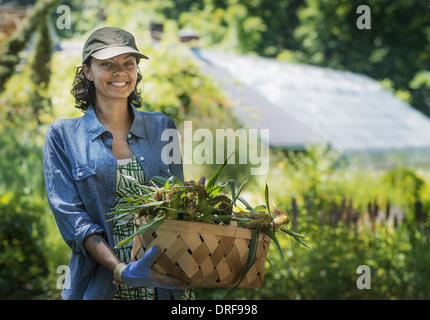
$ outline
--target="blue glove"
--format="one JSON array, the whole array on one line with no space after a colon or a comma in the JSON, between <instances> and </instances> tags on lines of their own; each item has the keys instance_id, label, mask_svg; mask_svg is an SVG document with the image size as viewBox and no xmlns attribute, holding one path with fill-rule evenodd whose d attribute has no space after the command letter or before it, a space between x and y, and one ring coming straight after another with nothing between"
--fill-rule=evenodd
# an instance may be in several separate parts
<instances>
[{"instance_id":1,"label":"blue glove","mask_svg":"<svg viewBox=\"0 0 430 320\"><path fill-rule=\"evenodd\" d=\"M122 271L121 276L123 283L131 287L161 288L170 289L184 289L188 286L182 280L176 279L166 275L162 275L152 270L151 271L151 266L159 250L157 246L152 246L138 261L129 263Z\"/></svg>"}]
</instances>

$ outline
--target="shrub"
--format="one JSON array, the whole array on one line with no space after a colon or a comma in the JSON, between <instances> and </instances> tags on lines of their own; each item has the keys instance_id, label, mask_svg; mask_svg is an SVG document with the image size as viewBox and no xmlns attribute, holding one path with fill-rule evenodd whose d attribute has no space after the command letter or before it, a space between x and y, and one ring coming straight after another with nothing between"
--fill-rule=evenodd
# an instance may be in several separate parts
<instances>
[{"instance_id":1,"label":"shrub","mask_svg":"<svg viewBox=\"0 0 430 320\"><path fill-rule=\"evenodd\" d=\"M43 293L44 289L44 278L48 272L44 241L45 233L44 225L40 223L41 217L46 213L46 207L41 202L17 194L7 193L0 198L0 299L21 298L33 297Z\"/></svg>"}]
</instances>

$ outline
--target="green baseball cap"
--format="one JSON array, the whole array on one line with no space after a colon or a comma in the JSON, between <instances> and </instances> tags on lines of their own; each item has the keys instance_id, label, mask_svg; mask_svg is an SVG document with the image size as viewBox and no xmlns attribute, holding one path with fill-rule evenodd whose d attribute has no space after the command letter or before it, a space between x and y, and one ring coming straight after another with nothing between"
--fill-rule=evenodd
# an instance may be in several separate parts
<instances>
[{"instance_id":1,"label":"green baseball cap","mask_svg":"<svg viewBox=\"0 0 430 320\"><path fill-rule=\"evenodd\" d=\"M149 59L146 55L142 54L138 49L136 45L134 36L130 33L122 29L114 27L103 27L93 32L87 40L84 46L82 56L82 64L91 56L101 60L107 59L126 53L131 53L135 55L139 58Z\"/></svg>"}]
</instances>

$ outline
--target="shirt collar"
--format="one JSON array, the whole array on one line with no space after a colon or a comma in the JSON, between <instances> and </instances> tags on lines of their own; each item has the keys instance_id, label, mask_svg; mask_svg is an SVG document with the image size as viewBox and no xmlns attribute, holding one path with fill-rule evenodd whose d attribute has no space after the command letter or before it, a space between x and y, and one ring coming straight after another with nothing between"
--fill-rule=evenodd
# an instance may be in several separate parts
<instances>
[{"instance_id":1,"label":"shirt collar","mask_svg":"<svg viewBox=\"0 0 430 320\"><path fill-rule=\"evenodd\" d=\"M146 128L143 114L139 112L133 104L129 104L132 109L134 115L134 119L130 130L130 133L138 137L145 139L146 137Z\"/></svg>"},{"instance_id":2,"label":"shirt collar","mask_svg":"<svg viewBox=\"0 0 430 320\"><path fill-rule=\"evenodd\" d=\"M100 136L102 134L107 131L101 123L98 118L95 112L93 105L90 105L87 109L84 118L86 122L90 139L93 140ZM143 116L141 113L139 113L134 105L130 104L130 106L134 115L133 123L129 132L134 135L141 138L146 139L145 126Z\"/></svg>"},{"instance_id":3,"label":"shirt collar","mask_svg":"<svg viewBox=\"0 0 430 320\"><path fill-rule=\"evenodd\" d=\"M102 134L107 131L100 122L96 115L93 105L90 105L87 109L84 116L85 123L86 123L89 136L92 141Z\"/></svg>"}]
</instances>

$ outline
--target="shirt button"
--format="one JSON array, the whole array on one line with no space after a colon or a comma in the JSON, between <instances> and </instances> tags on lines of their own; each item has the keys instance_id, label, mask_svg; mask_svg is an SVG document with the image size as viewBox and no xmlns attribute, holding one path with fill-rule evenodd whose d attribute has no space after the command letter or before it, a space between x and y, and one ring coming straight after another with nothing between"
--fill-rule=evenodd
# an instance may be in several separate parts
<instances>
[{"instance_id":1,"label":"shirt button","mask_svg":"<svg viewBox=\"0 0 430 320\"><path fill-rule=\"evenodd\" d=\"M144 157L143 156L139 158L141 161L144 161Z\"/></svg>"},{"instance_id":2,"label":"shirt button","mask_svg":"<svg viewBox=\"0 0 430 320\"><path fill-rule=\"evenodd\" d=\"M128 134L128 138L131 138L133 136L130 134Z\"/></svg>"},{"instance_id":3,"label":"shirt button","mask_svg":"<svg viewBox=\"0 0 430 320\"><path fill-rule=\"evenodd\" d=\"M84 173L80 172L76 174L80 177L84 175L82 174Z\"/></svg>"}]
</instances>

